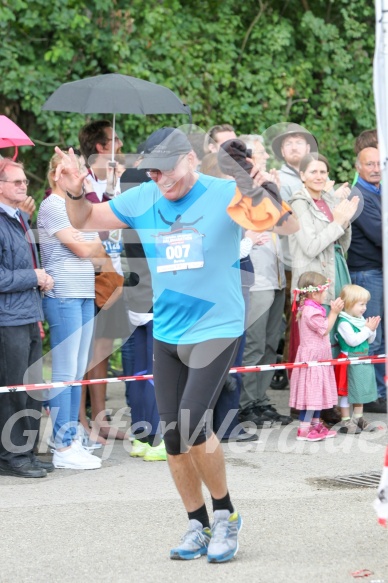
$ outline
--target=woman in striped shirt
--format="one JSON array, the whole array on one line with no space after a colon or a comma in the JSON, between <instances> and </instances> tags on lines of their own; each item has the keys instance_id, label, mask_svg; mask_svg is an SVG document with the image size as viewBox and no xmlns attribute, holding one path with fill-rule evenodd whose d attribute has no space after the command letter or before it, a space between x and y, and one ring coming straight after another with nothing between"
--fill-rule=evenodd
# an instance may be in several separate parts
<instances>
[{"instance_id":1,"label":"woman in striped shirt","mask_svg":"<svg viewBox=\"0 0 388 583\"><path fill-rule=\"evenodd\" d=\"M106 253L97 233L80 233L71 226L66 210L66 191L63 187L61 174L56 180L55 174L61 159L56 153L51 159L48 172L48 180L53 193L41 203L38 215L38 224L42 262L44 268L55 280L54 288L45 294L43 301L43 309L50 328L50 340L52 363L52 381L70 381L82 379L86 369L93 328L95 287L95 277L94 264L103 264ZM56 468L82 469L95 469L101 466L100 459L88 453L76 439L81 393L81 385L75 384L50 391L50 413L53 425L53 434L55 445L53 462Z\"/></svg>"}]
</instances>

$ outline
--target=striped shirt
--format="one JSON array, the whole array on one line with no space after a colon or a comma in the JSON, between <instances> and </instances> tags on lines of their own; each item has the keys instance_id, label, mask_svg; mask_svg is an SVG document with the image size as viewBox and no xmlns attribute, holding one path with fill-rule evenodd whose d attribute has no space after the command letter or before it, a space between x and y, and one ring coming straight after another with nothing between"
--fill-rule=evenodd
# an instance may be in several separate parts
<instances>
[{"instance_id":1,"label":"striped shirt","mask_svg":"<svg viewBox=\"0 0 388 583\"><path fill-rule=\"evenodd\" d=\"M54 298L95 298L95 274L92 262L88 259L81 259L67 247L54 235L58 232L72 226L67 215L65 199L53 193L42 202L39 210L37 222L39 234L42 265L46 272L52 276L55 282L53 290L44 292L46 296ZM84 239L89 241L95 239L98 233L83 233Z\"/></svg>"}]
</instances>

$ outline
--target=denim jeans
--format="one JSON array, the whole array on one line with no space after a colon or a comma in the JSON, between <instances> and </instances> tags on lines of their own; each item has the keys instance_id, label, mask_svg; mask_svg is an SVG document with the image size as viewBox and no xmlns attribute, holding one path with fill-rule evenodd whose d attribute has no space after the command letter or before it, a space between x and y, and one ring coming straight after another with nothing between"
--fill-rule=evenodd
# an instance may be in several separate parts
<instances>
[{"instance_id":1,"label":"denim jeans","mask_svg":"<svg viewBox=\"0 0 388 583\"><path fill-rule=\"evenodd\" d=\"M370 292L371 298L367 305L367 309L363 316L366 318L379 315L381 318L381 322L376 331L376 336L375 341L369 346L369 354L385 354L384 315L384 299L383 272L379 269L355 272L350 272L351 279L353 284L363 287ZM386 389L384 380L385 372L385 363L375 365L375 370L378 394L379 398L386 398Z\"/></svg>"},{"instance_id":2,"label":"denim jeans","mask_svg":"<svg viewBox=\"0 0 388 583\"><path fill-rule=\"evenodd\" d=\"M89 349L93 333L94 299L66 298L52 298L46 297L43 301L44 314L50 328L50 340L52 363L52 381L64 381L81 380L85 373L87 365ZM77 384L50 390L50 414L52 419L54 440L57 448L70 446L76 431L78 420L81 396L81 386Z\"/></svg>"}]
</instances>

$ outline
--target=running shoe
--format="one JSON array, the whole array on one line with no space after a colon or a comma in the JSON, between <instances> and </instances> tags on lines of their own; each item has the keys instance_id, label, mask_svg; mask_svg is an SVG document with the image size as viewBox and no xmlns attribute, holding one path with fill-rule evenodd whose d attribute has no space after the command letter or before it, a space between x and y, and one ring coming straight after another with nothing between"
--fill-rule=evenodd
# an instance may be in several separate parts
<instances>
[{"instance_id":1,"label":"running shoe","mask_svg":"<svg viewBox=\"0 0 388 583\"><path fill-rule=\"evenodd\" d=\"M178 546L170 550L170 558L174 560L191 560L199 558L207 553L209 543L211 536L211 531L208 527L204 528L200 522L194 519L190 520L188 529L181 539L179 546Z\"/></svg>"},{"instance_id":2,"label":"running shoe","mask_svg":"<svg viewBox=\"0 0 388 583\"><path fill-rule=\"evenodd\" d=\"M167 453L165 447L164 441L162 440L158 446L154 447L149 446L143 458L143 461L151 462L154 461L166 461L167 459Z\"/></svg>"},{"instance_id":3,"label":"running shoe","mask_svg":"<svg viewBox=\"0 0 388 583\"><path fill-rule=\"evenodd\" d=\"M214 522L211 528L211 537L208 549L207 556L208 562L215 563L225 562L230 560L238 553L238 533L242 526L242 518L238 512L230 513L229 510L216 510L214 513Z\"/></svg>"},{"instance_id":4,"label":"running shoe","mask_svg":"<svg viewBox=\"0 0 388 583\"><path fill-rule=\"evenodd\" d=\"M150 448L149 444L136 439L134 439L132 443L132 448L130 453L130 457L140 457L144 458L144 457Z\"/></svg>"}]
</instances>

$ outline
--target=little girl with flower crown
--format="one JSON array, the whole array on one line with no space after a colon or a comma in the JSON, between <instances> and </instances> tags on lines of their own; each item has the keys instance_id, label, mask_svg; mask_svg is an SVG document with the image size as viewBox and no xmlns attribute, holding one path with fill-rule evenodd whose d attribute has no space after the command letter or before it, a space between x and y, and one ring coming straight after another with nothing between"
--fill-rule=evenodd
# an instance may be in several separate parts
<instances>
[{"instance_id":1,"label":"little girl with flower crown","mask_svg":"<svg viewBox=\"0 0 388 583\"><path fill-rule=\"evenodd\" d=\"M299 279L298 286L294 291L294 308L296 304L296 295L299 294L299 308L298 319L300 338L300 342L295 361L301 362L332 359L332 355L329 334L339 314L344 306L344 301L338 298L330 302L331 309L327 317L323 304L327 302L325 298L330 284L323 275L315 272L304 272ZM291 377L290 386L290 406L300 410L297 440L310 441L319 441L337 436L335 431L330 431L320 422L321 409L329 409L336 405L338 400L336 383L333 366L315 366L306 368L295 368Z\"/></svg>"}]
</instances>

